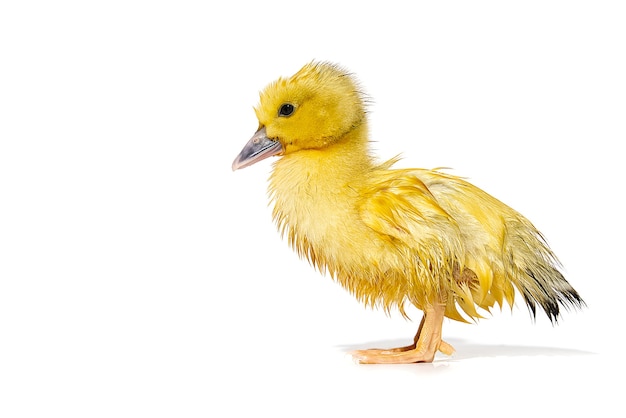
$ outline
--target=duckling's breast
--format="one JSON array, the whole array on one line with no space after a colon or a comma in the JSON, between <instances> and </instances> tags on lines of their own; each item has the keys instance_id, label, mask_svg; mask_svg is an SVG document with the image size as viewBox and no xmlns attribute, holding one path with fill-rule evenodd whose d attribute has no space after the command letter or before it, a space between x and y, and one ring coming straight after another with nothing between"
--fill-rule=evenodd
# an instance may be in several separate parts
<instances>
[{"instance_id":1,"label":"duckling's breast","mask_svg":"<svg viewBox=\"0 0 626 418\"><path fill-rule=\"evenodd\" d=\"M273 215L279 229L299 255L305 257L322 272L328 272L359 299L370 305L380 304L387 308L393 305L402 305L409 291L410 285L407 275L406 256L399 247L367 226L363 221L359 212L360 194L358 177L342 175L315 159L316 153L310 153L304 161L300 155L287 156L276 162L270 181L270 195L274 205Z\"/></svg>"}]
</instances>

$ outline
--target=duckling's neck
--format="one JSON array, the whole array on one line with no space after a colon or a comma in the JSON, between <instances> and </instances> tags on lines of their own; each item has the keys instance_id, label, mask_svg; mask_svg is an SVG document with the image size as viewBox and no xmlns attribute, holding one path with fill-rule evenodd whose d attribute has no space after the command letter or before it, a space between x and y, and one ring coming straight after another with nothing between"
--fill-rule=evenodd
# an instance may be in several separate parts
<instances>
[{"instance_id":1,"label":"duckling's neck","mask_svg":"<svg viewBox=\"0 0 626 418\"><path fill-rule=\"evenodd\" d=\"M355 208L360 197L360 191L367 181L367 173L374 165L371 157L368 152L367 131L366 126L359 126L335 143L322 149L301 150L284 156L276 162L271 176L269 189L271 198L274 204L274 217L281 231L291 236L305 237L314 246L328 241L329 236L336 233L336 228L340 225L355 223Z\"/></svg>"},{"instance_id":2,"label":"duckling's neck","mask_svg":"<svg viewBox=\"0 0 626 418\"><path fill-rule=\"evenodd\" d=\"M308 182L313 181L322 181L329 186L357 180L373 167L373 160L369 153L368 130L364 122L348 132L335 142L320 149L304 149L285 155L275 163L275 172L288 171L292 175Z\"/></svg>"}]
</instances>

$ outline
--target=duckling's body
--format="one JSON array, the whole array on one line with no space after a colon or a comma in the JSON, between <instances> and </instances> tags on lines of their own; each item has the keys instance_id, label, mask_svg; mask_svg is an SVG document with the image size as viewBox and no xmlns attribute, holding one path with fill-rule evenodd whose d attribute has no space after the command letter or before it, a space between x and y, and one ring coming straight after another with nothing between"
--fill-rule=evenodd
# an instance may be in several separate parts
<instances>
[{"instance_id":1,"label":"duckling's body","mask_svg":"<svg viewBox=\"0 0 626 418\"><path fill-rule=\"evenodd\" d=\"M354 80L340 68L327 63L310 63L290 79L280 79L263 91L257 113L261 127L232 165L234 169L245 167L271 155L283 155L276 162L269 182L275 222L292 247L320 270L327 271L360 300L371 306L381 306L388 311L396 306L403 313L407 302L425 312L413 345L392 350L364 350L353 353L360 362L388 363L431 362L437 350L450 354L454 349L440 339L443 316L458 320L481 317L475 307L489 310L495 303L512 305L517 287L534 315L537 303L554 322L559 314L559 306L582 306L582 300L557 269L558 262L536 229L522 215L460 178L431 170L417 169L391 169L394 160L377 165L369 153L367 125L361 96Z\"/></svg>"}]
</instances>

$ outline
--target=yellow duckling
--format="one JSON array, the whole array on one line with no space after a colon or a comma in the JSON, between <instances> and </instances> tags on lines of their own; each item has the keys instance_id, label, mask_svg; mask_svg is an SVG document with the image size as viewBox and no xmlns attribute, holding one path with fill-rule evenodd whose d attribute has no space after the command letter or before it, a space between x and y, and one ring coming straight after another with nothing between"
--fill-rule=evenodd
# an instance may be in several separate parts
<instances>
[{"instance_id":1,"label":"yellow duckling","mask_svg":"<svg viewBox=\"0 0 626 418\"><path fill-rule=\"evenodd\" d=\"M265 88L255 109L260 127L233 162L233 171L245 167L271 156L282 156L274 164L269 186L274 218L281 233L295 250L322 272L327 272L366 305L383 307L387 312L396 306L404 315L404 304L411 303L424 313L413 344L402 348L361 350L352 353L360 363L400 363L431 362L438 350L447 355L455 350L441 339L444 316L460 321L480 317L477 307L488 310L497 303L501 309L505 300L512 307L516 288L534 316L538 304L552 321L556 321L562 307L582 307L585 303L559 271L557 259L533 225L520 214L480 189L458 177L427 169L391 169L396 159L377 165L368 150L368 129L363 96L353 76L337 65L312 61L290 78L280 78Z\"/></svg>"}]
</instances>

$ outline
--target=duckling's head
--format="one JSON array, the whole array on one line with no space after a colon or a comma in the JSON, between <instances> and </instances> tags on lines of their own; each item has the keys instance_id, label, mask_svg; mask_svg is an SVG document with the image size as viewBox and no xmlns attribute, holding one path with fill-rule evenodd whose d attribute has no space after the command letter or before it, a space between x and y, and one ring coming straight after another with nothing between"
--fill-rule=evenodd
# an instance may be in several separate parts
<instances>
[{"instance_id":1,"label":"duckling's head","mask_svg":"<svg viewBox=\"0 0 626 418\"><path fill-rule=\"evenodd\" d=\"M341 141L347 133L360 126L365 122L365 111L363 94L359 90L356 80L345 70L334 64L323 62L313 62L306 65L290 78L280 78L266 87L260 94L260 101L255 110L259 123L259 128L237 157L233 163L233 170L246 167L273 155L285 155L307 149L321 149Z\"/></svg>"}]
</instances>

